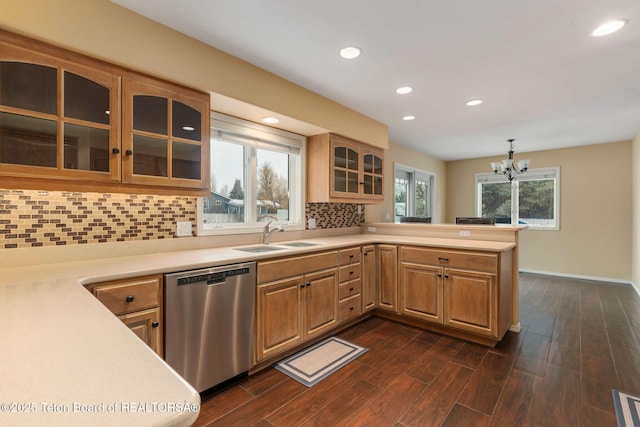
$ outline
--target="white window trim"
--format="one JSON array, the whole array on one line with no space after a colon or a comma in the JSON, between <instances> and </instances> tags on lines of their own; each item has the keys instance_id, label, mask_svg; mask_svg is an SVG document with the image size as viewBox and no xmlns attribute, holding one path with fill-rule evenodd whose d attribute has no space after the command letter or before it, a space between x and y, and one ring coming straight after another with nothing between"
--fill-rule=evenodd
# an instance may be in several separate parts
<instances>
[{"instance_id":1,"label":"white window trim","mask_svg":"<svg viewBox=\"0 0 640 427\"><path fill-rule=\"evenodd\" d=\"M517 187L520 180L525 181L548 178L552 175L556 180L554 199L554 212L556 217L555 226L551 227L529 225L529 230L550 231L556 231L560 230L560 167L543 168L529 169L524 175L516 177L511 183L512 187L512 193L511 214L512 224L496 224L496 226L505 226L518 225L518 197L512 196L518 193L513 190ZM482 216L482 208L480 204L481 196L481 192L480 183L493 183L508 182L506 178L501 174L489 172L487 173L477 173L475 176L475 206L476 216Z\"/></svg>"},{"instance_id":2,"label":"white window trim","mask_svg":"<svg viewBox=\"0 0 640 427\"><path fill-rule=\"evenodd\" d=\"M398 176L397 171L399 170L405 173L421 176L429 178L431 185L429 201L431 208L431 223L437 223L435 204L436 196L436 174L432 172L423 170L399 163L394 162L393 196L393 206L394 222L395 220L395 183ZM412 195L411 199L408 192L407 197L407 201L406 212L408 213L415 212L415 195L414 180L409 179L409 191Z\"/></svg>"},{"instance_id":3,"label":"white window trim","mask_svg":"<svg viewBox=\"0 0 640 427\"><path fill-rule=\"evenodd\" d=\"M296 205L289 204L290 218L293 211L296 215L298 222L274 221L288 231L305 230L305 212L304 205L306 198L305 192L306 184L306 138L300 135L212 111L211 116L211 139L218 138L224 133L224 139L250 145L252 150L263 147L270 150L274 150L274 145L280 145L283 152L291 152L291 146L299 153L298 171L299 179L294 182L289 182L289 194L298 194L298 201ZM204 197L197 197L197 236L262 233L265 224L259 225L255 220L256 213L251 210L245 212L254 222L249 224L235 224L205 229L202 214L204 207ZM245 166L245 199L255 199L254 191L257 181L257 176L250 176L249 168ZM255 162L256 156L252 155L248 157Z\"/></svg>"}]
</instances>

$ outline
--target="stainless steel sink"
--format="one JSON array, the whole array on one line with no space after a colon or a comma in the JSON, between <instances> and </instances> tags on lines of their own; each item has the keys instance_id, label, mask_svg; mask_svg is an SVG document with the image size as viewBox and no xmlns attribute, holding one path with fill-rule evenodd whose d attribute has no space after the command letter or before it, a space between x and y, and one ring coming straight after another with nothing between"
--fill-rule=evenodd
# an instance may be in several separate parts
<instances>
[{"instance_id":1,"label":"stainless steel sink","mask_svg":"<svg viewBox=\"0 0 640 427\"><path fill-rule=\"evenodd\" d=\"M285 250L286 248L276 246L266 245L260 245L256 246L244 247L232 248L239 251L241 251L254 253L267 252L281 250Z\"/></svg>"},{"instance_id":2,"label":"stainless steel sink","mask_svg":"<svg viewBox=\"0 0 640 427\"><path fill-rule=\"evenodd\" d=\"M321 245L319 243L303 242L292 242L288 243L278 243L284 246L295 247L305 247Z\"/></svg>"}]
</instances>

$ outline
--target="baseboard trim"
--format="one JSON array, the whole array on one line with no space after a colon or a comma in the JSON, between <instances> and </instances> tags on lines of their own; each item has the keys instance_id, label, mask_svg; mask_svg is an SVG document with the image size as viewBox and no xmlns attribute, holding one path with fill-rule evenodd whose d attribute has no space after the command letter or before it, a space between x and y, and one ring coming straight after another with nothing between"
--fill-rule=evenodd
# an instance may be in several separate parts
<instances>
[{"instance_id":1,"label":"baseboard trim","mask_svg":"<svg viewBox=\"0 0 640 427\"><path fill-rule=\"evenodd\" d=\"M625 280L592 276L570 274L527 269L519 269L519 272L551 276L564 277L578 279L588 280L609 283L629 285L633 288L637 295L640 297L640 287L631 280Z\"/></svg>"}]
</instances>

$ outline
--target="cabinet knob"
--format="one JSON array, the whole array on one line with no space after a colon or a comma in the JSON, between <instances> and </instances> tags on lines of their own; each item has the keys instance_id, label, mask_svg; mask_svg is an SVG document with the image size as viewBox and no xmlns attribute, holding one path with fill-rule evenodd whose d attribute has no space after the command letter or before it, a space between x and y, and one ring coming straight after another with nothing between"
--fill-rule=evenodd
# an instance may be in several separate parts
<instances>
[{"instance_id":1,"label":"cabinet knob","mask_svg":"<svg viewBox=\"0 0 640 427\"><path fill-rule=\"evenodd\" d=\"M309 282L305 285L308 287L312 286L311 285L311 282Z\"/></svg>"},{"instance_id":2,"label":"cabinet knob","mask_svg":"<svg viewBox=\"0 0 640 427\"><path fill-rule=\"evenodd\" d=\"M349 274L352 275L354 274L354 271L350 271Z\"/></svg>"},{"instance_id":3,"label":"cabinet knob","mask_svg":"<svg viewBox=\"0 0 640 427\"><path fill-rule=\"evenodd\" d=\"M300 285L300 288L304 288L305 286L304 282L303 284Z\"/></svg>"},{"instance_id":4,"label":"cabinet knob","mask_svg":"<svg viewBox=\"0 0 640 427\"><path fill-rule=\"evenodd\" d=\"M368 252L366 252L365 251L364 256L368 256Z\"/></svg>"},{"instance_id":5,"label":"cabinet knob","mask_svg":"<svg viewBox=\"0 0 640 427\"><path fill-rule=\"evenodd\" d=\"M127 156L131 156L133 154L132 150L128 149L125 152L125 153Z\"/></svg>"},{"instance_id":6,"label":"cabinet knob","mask_svg":"<svg viewBox=\"0 0 640 427\"><path fill-rule=\"evenodd\" d=\"M354 289L352 286L349 290L350 292L354 290Z\"/></svg>"},{"instance_id":7,"label":"cabinet knob","mask_svg":"<svg viewBox=\"0 0 640 427\"><path fill-rule=\"evenodd\" d=\"M129 295L126 297L126 301L127 303L132 302L134 301L134 297L133 295Z\"/></svg>"},{"instance_id":8,"label":"cabinet knob","mask_svg":"<svg viewBox=\"0 0 640 427\"><path fill-rule=\"evenodd\" d=\"M443 274L439 273L438 272L437 277L442 277L442 275Z\"/></svg>"},{"instance_id":9,"label":"cabinet knob","mask_svg":"<svg viewBox=\"0 0 640 427\"><path fill-rule=\"evenodd\" d=\"M349 257L350 259L354 258L354 255L350 255Z\"/></svg>"},{"instance_id":10,"label":"cabinet knob","mask_svg":"<svg viewBox=\"0 0 640 427\"><path fill-rule=\"evenodd\" d=\"M351 306L349 310L351 311L355 310L354 309L353 305L352 308Z\"/></svg>"},{"instance_id":11,"label":"cabinet knob","mask_svg":"<svg viewBox=\"0 0 640 427\"><path fill-rule=\"evenodd\" d=\"M159 326L159 322L158 321L154 321L154 323L153 321L151 325L153 329L154 328L155 328Z\"/></svg>"},{"instance_id":12,"label":"cabinet knob","mask_svg":"<svg viewBox=\"0 0 640 427\"><path fill-rule=\"evenodd\" d=\"M113 148L112 151L113 154L118 154L120 153L120 149L118 148Z\"/></svg>"},{"instance_id":13,"label":"cabinet knob","mask_svg":"<svg viewBox=\"0 0 640 427\"><path fill-rule=\"evenodd\" d=\"M445 274L445 278L449 278L449 275L447 274Z\"/></svg>"}]
</instances>

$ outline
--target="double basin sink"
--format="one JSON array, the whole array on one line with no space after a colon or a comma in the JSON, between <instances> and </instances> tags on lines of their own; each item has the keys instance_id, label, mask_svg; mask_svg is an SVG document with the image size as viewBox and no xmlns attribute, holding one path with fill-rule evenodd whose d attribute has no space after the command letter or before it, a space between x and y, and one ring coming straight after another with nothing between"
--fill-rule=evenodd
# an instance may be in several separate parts
<instances>
[{"instance_id":1,"label":"double basin sink","mask_svg":"<svg viewBox=\"0 0 640 427\"><path fill-rule=\"evenodd\" d=\"M296 242L280 243L276 245L272 245L266 244L253 246L232 248L235 250L253 253L271 252L272 251L285 250L291 248L297 248L315 246L321 245L319 243L315 243L300 241Z\"/></svg>"}]
</instances>

